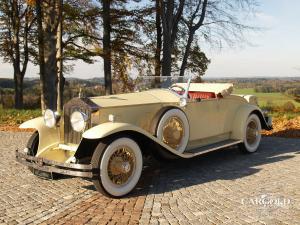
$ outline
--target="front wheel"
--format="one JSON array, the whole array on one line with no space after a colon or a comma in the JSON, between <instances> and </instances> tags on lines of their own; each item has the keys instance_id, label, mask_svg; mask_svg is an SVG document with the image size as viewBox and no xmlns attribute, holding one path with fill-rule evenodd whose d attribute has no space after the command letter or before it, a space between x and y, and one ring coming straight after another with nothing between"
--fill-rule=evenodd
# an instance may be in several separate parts
<instances>
[{"instance_id":1,"label":"front wheel","mask_svg":"<svg viewBox=\"0 0 300 225\"><path fill-rule=\"evenodd\" d=\"M36 132L32 134L26 145L27 151L27 155L31 156L35 156L38 150L39 140L39 136L38 132ZM30 172L34 173L34 169L30 167L28 167L29 171L32 171Z\"/></svg>"},{"instance_id":2,"label":"front wheel","mask_svg":"<svg viewBox=\"0 0 300 225\"><path fill-rule=\"evenodd\" d=\"M247 153L251 153L256 152L260 144L261 138L261 125L259 117L255 114L251 114L248 118L246 124L244 133L244 137L243 144L242 142L239 146L240 150Z\"/></svg>"},{"instance_id":3,"label":"front wheel","mask_svg":"<svg viewBox=\"0 0 300 225\"><path fill-rule=\"evenodd\" d=\"M94 170L100 173L93 178L93 183L98 191L105 195L116 197L121 197L127 194L134 189L140 178L143 166L143 159L140 147L134 140L128 137L120 137L105 143L101 142L96 148L91 161Z\"/></svg>"}]
</instances>

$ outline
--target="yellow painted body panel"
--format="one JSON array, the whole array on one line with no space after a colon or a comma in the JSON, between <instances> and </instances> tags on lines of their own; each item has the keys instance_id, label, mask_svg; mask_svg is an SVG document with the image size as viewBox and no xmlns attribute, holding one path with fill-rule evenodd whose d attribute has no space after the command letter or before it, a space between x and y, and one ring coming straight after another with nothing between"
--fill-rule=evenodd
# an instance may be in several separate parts
<instances>
[{"instance_id":1,"label":"yellow painted body panel","mask_svg":"<svg viewBox=\"0 0 300 225\"><path fill-rule=\"evenodd\" d=\"M177 108L181 110L186 114L190 128L190 135L187 150L207 145L229 139L243 140L244 134L244 129L246 120L250 113L256 110L260 110L256 105L250 104L246 99L241 96L230 95L223 98L210 99L198 101L189 99L185 107L179 107L180 96L172 91L165 89L156 89L147 91L125 94L107 96L95 97L90 98L91 101L99 106L99 110L91 114L91 120L92 128L84 132L82 137L86 139L100 139L115 133L122 131L136 131L146 136L159 144L168 150L182 157L193 157L178 153L174 150L155 137L157 124L163 112L169 108ZM43 118L40 117L26 122L19 127L24 128L35 128L39 133L39 144L37 156L61 162L67 162L75 153L63 149L59 149L59 144L64 140L60 136L60 128L47 128L44 124Z\"/></svg>"},{"instance_id":2,"label":"yellow painted body panel","mask_svg":"<svg viewBox=\"0 0 300 225\"><path fill-rule=\"evenodd\" d=\"M237 125L233 126L237 112L241 108L245 107L248 108L249 104L247 100L240 96L229 95L229 96L219 99L208 99L200 101L189 100L186 106L182 108L179 107L179 102L180 96L177 95L168 90L160 89L154 90L130 94L128 95L131 97L126 98L127 94L117 96L119 97L110 96L114 99L118 99L122 97L123 101L129 101L131 104L120 102L120 105L115 104L111 107L107 106L100 109L98 121L99 125L85 132L83 138L92 139L101 138L112 134L111 127L106 125L109 124L109 115L113 115L115 124L124 123L140 128L144 131L152 135L155 135L155 130L152 125L157 126L157 117L159 116L158 112L163 108L174 107L181 109L186 115L188 119L190 127L190 135L187 149L199 147L228 139L232 137L241 137L243 133L235 134L242 131L237 131L233 132L233 129L238 129ZM104 105L102 101L107 98L100 97L96 99L100 107ZM249 114L240 112L239 115L244 118L247 118ZM147 95L146 103L141 99ZM253 110L258 109L258 107L250 105ZM139 101L133 101L134 95ZM99 134L97 129L103 129ZM113 132L122 131L118 129ZM96 136L101 133L101 136ZM151 98L153 101L149 102ZM104 127L100 125L105 124ZM157 99L155 104L155 99Z\"/></svg>"},{"instance_id":3,"label":"yellow painted body panel","mask_svg":"<svg viewBox=\"0 0 300 225\"><path fill-rule=\"evenodd\" d=\"M60 140L59 133L59 128L49 128L44 125L44 122L43 117L40 117L27 121L20 125L20 128L32 128L37 130L39 134L39 139L38 154L42 152L50 147L54 147L58 146Z\"/></svg>"},{"instance_id":4,"label":"yellow painted body panel","mask_svg":"<svg viewBox=\"0 0 300 225\"><path fill-rule=\"evenodd\" d=\"M34 119L27 121L20 125L20 128L30 128L35 129L38 131L39 135L39 143L38 150L36 156L45 158L49 160L54 160L58 162L65 162L71 157L74 155L74 152L66 151L58 148L60 141L60 132L58 127L54 128L49 128L44 125L44 122L43 117L39 117Z\"/></svg>"},{"instance_id":5,"label":"yellow painted body panel","mask_svg":"<svg viewBox=\"0 0 300 225\"><path fill-rule=\"evenodd\" d=\"M245 135L245 131L246 123L248 117L253 111L257 110L262 114L261 110L256 106L254 105L246 104L239 107L235 114L234 119L232 122L232 131L231 138L235 139L242 140Z\"/></svg>"},{"instance_id":6,"label":"yellow painted body panel","mask_svg":"<svg viewBox=\"0 0 300 225\"><path fill-rule=\"evenodd\" d=\"M156 104L162 102L178 102L178 96L166 89L153 89L153 90L131 93L107 96L93 97L90 98L93 102L103 108L120 107L130 107L136 105L136 106L140 106L150 104Z\"/></svg>"},{"instance_id":7,"label":"yellow painted body panel","mask_svg":"<svg viewBox=\"0 0 300 225\"><path fill-rule=\"evenodd\" d=\"M108 122L109 123L104 123L94 127L83 133L83 138L90 139L100 139L119 132L124 131L134 131L144 135L150 139L151 139L163 147L176 155L186 158L190 158L188 157L190 156L182 154L173 149L158 139L150 133L141 128L128 123Z\"/></svg>"}]
</instances>

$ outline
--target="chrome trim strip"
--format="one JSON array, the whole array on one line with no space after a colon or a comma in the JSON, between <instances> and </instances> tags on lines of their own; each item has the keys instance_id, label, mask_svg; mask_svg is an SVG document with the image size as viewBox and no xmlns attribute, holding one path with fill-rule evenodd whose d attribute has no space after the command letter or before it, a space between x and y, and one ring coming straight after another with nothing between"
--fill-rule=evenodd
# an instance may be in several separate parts
<instances>
[{"instance_id":1,"label":"chrome trim strip","mask_svg":"<svg viewBox=\"0 0 300 225\"><path fill-rule=\"evenodd\" d=\"M59 144L58 148L61 149L69 151L76 152L78 147L78 145L74 146L71 146L63 144Z\"/></svg>"},{"instance_id":2,"label":"chrome trim strip","mask_svg":"<svg viewBox=\"0 0 300 225\"><path fill-rule=\"evenodd\" d=\"M204 151L201 151L197 153L183 153L187 156L190 156L186 158L190 158L196 156L197 156L208 153L209 152L210 152L224 148L239 144L243 142L242 140L237 140L239 141L234 141L234 142L219 146L218 146L214 148L209 149Z\"/></svg>"}]
</instances>

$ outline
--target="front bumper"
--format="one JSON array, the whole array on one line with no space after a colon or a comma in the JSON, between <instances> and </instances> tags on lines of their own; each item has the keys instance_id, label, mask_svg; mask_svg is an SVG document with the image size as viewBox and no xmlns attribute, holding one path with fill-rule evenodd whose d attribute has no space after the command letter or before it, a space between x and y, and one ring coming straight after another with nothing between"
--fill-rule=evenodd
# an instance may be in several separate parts
<instances>
[{"instance_id":1,"label":"front bumper","mask_svg":"<svg viewBox=\"0 0 300 225\"><path fill-rule=\"evenodd\" d=\"M16 160L22 164L23 164L31 168L35 171L37 171L37 173L33 172L37 175L44 174L40 172L49 173L51 178L52 177L52 173L62 174L70 176L73 176L87 178L92 178L97 175L90 164L80 164L62 163L51 160L43 159L45 158L31 156L17 150L16 151ZM47 178L50 178L43 175L40 175Z\"/></svg>"}]
</instances>

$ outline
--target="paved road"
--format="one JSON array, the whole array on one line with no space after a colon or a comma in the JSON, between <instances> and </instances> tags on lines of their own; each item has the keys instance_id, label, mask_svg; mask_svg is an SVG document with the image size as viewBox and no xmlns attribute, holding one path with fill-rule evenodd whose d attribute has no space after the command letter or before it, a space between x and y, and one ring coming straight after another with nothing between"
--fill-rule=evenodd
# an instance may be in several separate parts
<instances>
[{"instance_id":1,"label":"paved road","mask_svg":"<svg viewBox=\"0 0 300 225\"><path fill-rule=\"evenodd\" d=\"M34 176L25 168L14 160L14 149L23 148L30 133L16 133L0 132L0 224L121 224L255 224L300 224L300 139L264 138L259 152L251 155L245 155L240 153L237 148L231 148L211 153L194 159L182 161L166 165L150 160L137 189L128 198L118 199L106 198L95 191L90 181L77 178L67 178L51 181L40 179Z\"/></svg>"}]
</instances>

